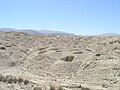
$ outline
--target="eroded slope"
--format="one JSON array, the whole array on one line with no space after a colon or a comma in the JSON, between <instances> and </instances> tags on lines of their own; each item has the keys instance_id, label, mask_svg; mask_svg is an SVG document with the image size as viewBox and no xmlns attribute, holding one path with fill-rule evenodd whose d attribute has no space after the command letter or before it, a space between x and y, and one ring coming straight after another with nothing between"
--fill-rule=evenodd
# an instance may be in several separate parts
<instances>
[{"instance_id":1,"label":"eroded slope","mask_svg":"<svg viewBox=\"0 0 120 90\"><path fill-rule=\"evenodd\" d=\"M22 84L10 84L6 82L0 82L0 85L1 89L6 90L20 90L20 88L23 90L33 90L33 88L37 86L41 86L44 90L44 88L49 89L49 85L53 84L55 85L59 85L59 84L63 86L65 90L80 90L79 85L90 88L92 90L119 90L120 88L120 36L92 36L88 37L82 36L72 36L50 35L30 35L22 33L13 33L15 32L7 33L1 32L0 35L0 73L5 77L10 75L15 77L18 78L22 77L25 80L29 80L30 84L26 85Z\"/></svg>"}]
</instances>

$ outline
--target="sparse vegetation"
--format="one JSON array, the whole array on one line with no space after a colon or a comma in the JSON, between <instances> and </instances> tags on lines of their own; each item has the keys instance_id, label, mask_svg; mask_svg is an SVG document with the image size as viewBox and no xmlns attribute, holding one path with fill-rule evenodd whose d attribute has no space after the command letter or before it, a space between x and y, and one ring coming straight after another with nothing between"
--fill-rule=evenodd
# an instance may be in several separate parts
<instances>
[{"instance_id":1,"label":"sparse vegetation","mask_svg":"<svg viewBox=\"0 0 120 90\"><path fill-rule=\"evenodd\" d=\"M59 90L64 90L62 86L60 86L56 89Z\"/></svg>"},{"instance_id":2,"label":"sparse vegetation","mask_svg":"<svg viewBox=\"0 0 120 90\"><path fill-rule=\"evenodd\" d=\"M4 47L0 47L1 50L6 50L6 48Z\"/></svg>"},{"instance_id":3,"label":"sparse vegetation","mask_svg":"<svg viewBox=\"0 0 120 90\"><path fill-rule=\"evenodd\" d=\"M16 64L16 62L11 62L8 64L12 67L14 67Z\"/></svg>"},{"instance_id":4,"label":"sparse vegetation","mask_svg":"<svg viewBox=\"0 0 120 90\"><path fill-rule=\"evenodd\" d=\"M54 87L56 86L50 85L50 90L64 90L62 86L61 85L56 88Z\"/></svg>"},{"instance_id":5,"label":"sparse vegetation","mask_svg":"<svg viewBox=\"0 0 120 90\"><path fill-rule=\"evenodd\" d=\"M7 79L5 77L1 80L4 82L7 82Z\"/></svg>"},{"instance_id":6,"label":"sparse vegetation","mask_svg":"<svg viewBox=\"0 0 120 90\"><path fill-rule=\"evenodd\" d=\"M106 84L102 84L103 89L104 88L107 88L107 85Z\"/></svg>"},{"instance_id":7,"label":"sparse vegetation","mask_svg":"<svg viewBox=\"0 0 120 90\"><path fill-rule=\"evenodd\" d=\"M97 57L98 55L98 57L102 55L100 54L96 54Z\"/></svg>"},{"instance_id":8,"label":"sparse vegetation","mask_svg":"<svg viewBox=\"0 0 120 90\"><path fill-rule=\"evenodd\" d=\"M67 89L74 90L89 90L93 89L95 90L99 87L101 89L105 89L114 90L119 89L120 67L119 62L118 62L120 58L120 44L116 40L120 40L120 37L99 37L95 36L91 37L87 37L82 36L81 40L77 39L76 41L77 35L76 37L69 37L60 36L57 38L56 36L32 35L28 35L28 36L21 34L18 36L14 36L14 32L10 33L3 33L3 36L0 32L0 44L1 42L0 49L0 86L5 85L1 88L7 90L7 87L11 89L12 88L16 88L13 90L21 90L19 89L26 90L69 90ZM108 43L113 41L116 41L115 43L111 44ZM51 41L52 44L47 44ZM6 41L7 38L10 41ZM61 84L61 86L57 85ZM88 86L86 85L90 85L90 87ZM115 85L115 87L111 86ZM29 75L31 76L26 76ZM48 86L51 85L53 86Z\"/></svg>"},{"instance_id":9,"label":"sparse vegetation","mask_svg":"<svg viewBox=\"0 0 120 90\"><path fill-rule=\"evenodd\" d=\"M18 83L22 83L23 81L22 77L21 79L20 77L18 80Z\"/></svg>"},{"instance_id":10,"label":"sparse vegetation","mask_svg":"<svg viewBox=\"0 0 120 90\"><path fill-rule=\"evenodd\" d=\"M9 80L8 78L8 83L12 83L13 81L13 79L11 77Z\"/></svg>"},{"instance_id":11,"label":"sparse vegetation","mask_svg":"<svg viewBox=\"0 0 120 90\"><path fill-rule=\"evenodd\" d=\"M16 82L21 83L23 82L25 86L26 85L29 83L29 80L22 80L24 79L20 77L18 80L16 77L9 75L4 77L1 73L0 76L0 80L1 82L14 83L18 83Z\"/></svg>"},{"instance_id":12,"label":"sparse vegetation","mask_svg":"<svg viewBox=\"0 0 120 90\"><path fill-rule=\"evenodd\" d=\"M75 56L67 56L61 59L62 60L70 62L73 61L74 57Z\"/></svg>"},{"instance_id":13,"label":"sparse vegetation","mask_svg":"<svg viewBox=\"0 0 120 90\"><path fill-rule=\"evenodd\" d=\"M73 52L73 54L82 54L84 52L79 52L81 51L77 52Z\"/></svg>"},{"instance_id":14,"label":"sparse vegetation","mask_svg":"<svg viewBox=\"0 0 120 90\"><path fill-rule=\"evenodd\" d=\"M55 90L55 87L51 85L50 86L50 90Z\"/></svg>"},{"instance_id":15,"label":"sparse vegetation","mask_svg":"<svg viewBox=\"0 0 120 90\"><path fill-rule=\"evenodd\" d=\"M42 90L42 88L40 87L34 87L34 89L32 90Z\"/></svg>"},{"instance_id":16,"label":"sparse vegetation","mask_svg":"<svg viewBox=\"0 0 120 90\"><path fill-rule=\"evenodd\" d=\"M17 81L16 77L13 77L13 82L16 83L17 83L18 79Z\"/></svg>"},{"instance_id":17,"label":"sparse vegetation","mask_svg":"<svg viewBox=\"0 0 120 90\"><path fill-rule=\"evenodd\" d=\"M29 80L25 80L24 83L26 86L29 82Z\"/></svg>"},{"instance_id":18,"label":"sparse vegetation","mask_svg":"<svg viewBox=\"0 0 120 90\"><path fill-rule=\"evenodd\" d=\"M81 90L90 90L92 89L82 87Z\"/></svg>"},{"instance_id":19,"label":"sparse vegetation","mask_svg":"<svg viewBox=\"0 0 120 90\"><path fill-rule=\"evenodd\" d=\"M4 77L4 75L3 77L0 73L0 81L2 81Z\"/></svg>"}]
</instances>

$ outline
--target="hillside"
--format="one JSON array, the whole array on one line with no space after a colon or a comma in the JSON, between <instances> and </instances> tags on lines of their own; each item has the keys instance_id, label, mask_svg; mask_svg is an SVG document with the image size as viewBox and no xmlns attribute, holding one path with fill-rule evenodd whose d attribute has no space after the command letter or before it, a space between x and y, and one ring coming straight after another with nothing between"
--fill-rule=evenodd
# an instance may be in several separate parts
<instances>
[{"instance_id":1,"label":"hillside","mask_svg":"<svg viewBox=\"0 0 120 90\"><path fill-rule=\"evenodd\" d=\"M73 36L51 35L32 35L24 33L12 32L0 32L0 90L42 90L40 89L35 89L35 87L39 87L43 90L50 90L50 85L57 87L60 85L66 90L120 90L120 36ZM88 88L90 89L84 89L81 87Z\"/></svg>"},{"instance_id":2,"label":"hillside","mask_svg":"<svg viewBox=\"0 0 120 90\"><path fill-rule=\"evenodd\" d=\"M71 33L63 32L59 31L47 30L39 30L25 29L20 29L6 28L0 28L0 31L5 32L21 32L29 34L44 34L57 35L62 35L71 36L75 36L75 34Z\"/></svg>"}]
</instances>

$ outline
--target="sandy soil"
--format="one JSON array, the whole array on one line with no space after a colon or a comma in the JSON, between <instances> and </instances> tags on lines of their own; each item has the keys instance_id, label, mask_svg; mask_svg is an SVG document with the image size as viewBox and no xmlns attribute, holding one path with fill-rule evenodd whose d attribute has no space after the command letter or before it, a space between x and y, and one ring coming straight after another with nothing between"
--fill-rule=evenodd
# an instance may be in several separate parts
<instances>
[{"instance_id":1,"label":"sandy soil","mask_svg":"<svg viewBox=\"0 0 120 90\"><path fill-rule=\"evenodd\" d=\"M50 35L30 35L22 33L10 32L8 33L0 32L0 90L35 90L35 88L36 87L40 87L44 90L49 90L50 86L50 85L54 85L56 87L60 85L66 90L82 90L80 86L90 88L88 89L94 90L120 90L120 36L72 36ZM26 83L27 79L30 82ZM1 79L2 75L4 77ZM36 90L40 90L41 89L36 89Z\"/></svg>"}]
</instances>

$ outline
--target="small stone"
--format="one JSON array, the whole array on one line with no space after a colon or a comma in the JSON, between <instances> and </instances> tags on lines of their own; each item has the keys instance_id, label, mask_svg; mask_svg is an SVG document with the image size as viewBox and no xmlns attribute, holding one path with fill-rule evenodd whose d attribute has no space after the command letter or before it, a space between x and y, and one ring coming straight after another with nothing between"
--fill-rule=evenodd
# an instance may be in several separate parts
<instances>
[{"instance_id":1,"label":"small stone","mask_svg":"<svg viewBox=\"0 0 120 90\"><path fill-rule=\"evenodd\" d=\"M62 60L70 62L73 61L74 57L75 56L67 56L61 59Z\"/></svg>"},{"instance_id":2,"label":"small stone","mask_svg":"<svg viewBox=\"0 0 120 90\"><path fill-rule=\"evenodd\" d=\"M6 50L6 48L4 47L0 47L1 50Z\"/></svg>"}]
</instances>

